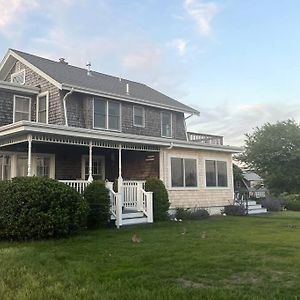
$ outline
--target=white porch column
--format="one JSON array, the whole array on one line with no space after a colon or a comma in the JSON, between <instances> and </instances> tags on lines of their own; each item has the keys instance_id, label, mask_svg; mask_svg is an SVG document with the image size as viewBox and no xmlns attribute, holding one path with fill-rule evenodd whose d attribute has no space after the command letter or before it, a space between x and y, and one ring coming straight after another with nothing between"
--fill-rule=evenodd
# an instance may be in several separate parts
<instances>
[{"instance_id":1,"label":"white porch column","mask_svg":"<svg viewBox=\"0 0 300 300\"><path fill-rule=\"evenodd\" d=\"M92 143L90 140L89 145L89 172L88 181L91 182L93 181L92 170Z\"/></svg>"},{"instance_id":2,"label":"white porch column","mask_svg":"<svg viewBox=\"0 0 300 300\"><path fill-rule=\"evenodd\" d=\"M32 171L31 173L32 159L32 135L28 135L28 167L27 176L31 176L31 175Z\"/></svg>"},{"instance_id":3,"label":"white porch column","mask_svg":"<svg viewBox=\"0 0 300 300\"><path fill-rule=\"evenodd\" d=\"M118 185L118 191L120 194L123 186L122 169L122 146L123 145L119 144L119 168Z\"/></svg>"}]
</instances>

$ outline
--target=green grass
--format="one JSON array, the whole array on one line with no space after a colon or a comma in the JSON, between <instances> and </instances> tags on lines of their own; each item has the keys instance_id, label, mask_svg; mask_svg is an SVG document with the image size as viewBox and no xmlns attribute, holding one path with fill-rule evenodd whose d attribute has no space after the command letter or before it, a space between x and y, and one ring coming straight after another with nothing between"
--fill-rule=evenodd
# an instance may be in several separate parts
<instances>
[{"instance_id":1,"label":"green grass","mask_svg":"<svg viewBox=\"0 0 300 300\"><path fill-rule=\"evenodd\" d=\"M283 212L266 216L250 217L216 217L201 221L194 221L178 223L171 222L120 229L98 230L62 240L20 243L14 242L0 242L0 299L152 299L296 299L300 292L300 213ZM140 244L131 243L131 237L136 231L143 240Z\"/></svg>"}]
</instances>

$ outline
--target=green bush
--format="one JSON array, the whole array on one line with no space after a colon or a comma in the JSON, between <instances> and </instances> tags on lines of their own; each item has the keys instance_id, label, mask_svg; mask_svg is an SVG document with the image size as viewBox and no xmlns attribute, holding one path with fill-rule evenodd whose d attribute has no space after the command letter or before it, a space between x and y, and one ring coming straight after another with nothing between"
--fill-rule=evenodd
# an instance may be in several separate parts
<instances>
[{"instance_id":1,"label":"green bush","mask_svg":"<svg viewBox=\"0 0 300 300\"><path fill-rule=\"evenodd\" d=\"M209 213L204 209L193 209L195 210L188 209L178 208L176 209L176 213L175 215L177 219L188 220L198 220L202 219L207 218L209 217Z\"/></svg>"},{"instance_id":2,"label":"green bush","mask_svg":"<svg viewBox=\"0 0 300 300\"><path fill-rule=\"evenodd\" d=\"M224 213L227 215L238 216L242 216L246 214L246 211L244 206L242 205L228 205L224 207Z\"/></svg>"},{"instance_id":3,"label":"green bush","mask_svg":"<svg viewBox=\"0 0 300 300\"><path fill-rule=\"evenodd\" d=\"M146 191L150 191L153 192L153 215L154 221L160 221L167 220L168 218L168 212L170 204L169 202L168 193L163 182L157 178L150 178L146 180L146 182L145 187Z\"/></svg>"},{"instance_id":4,"label":"green bush","mask_svg":"<svg viewBox=\"0 0 300 300\"><path fill-rule=\"evenodd\" d=\"M284 194L282 195L285 201L285 207L287 210L296 211L300 211L300 194Z\"/></svg>"},{"instance_id":5,"label":"green bush","mask_svg":"<svg viewBox=\"0 0 300 300\"><path fill-rule=\"evenodd\" d=\"M76 231L85 227L86 218L88 207L82 197L73 189L64 184L52 179L35 177L20 177L8 182L4 182L0 184L0 238L14 240L22 240L41 239L65 237Z\"/></svg>"},{"instance_id":6,"label":"green bush","mask_svg":"<svg viewBox=\"0 0 300 300\"><path fill-rule=\"evenodd\" d=\"M110 220L110 205L109 190L105 187L105 183L101 181L94 181L87 186L83 194L84 198L87 202L89 207L89 211L87 219L87 224L88 228L93 229L101 227L107 226Z\"/></svg>"}]
</instances>

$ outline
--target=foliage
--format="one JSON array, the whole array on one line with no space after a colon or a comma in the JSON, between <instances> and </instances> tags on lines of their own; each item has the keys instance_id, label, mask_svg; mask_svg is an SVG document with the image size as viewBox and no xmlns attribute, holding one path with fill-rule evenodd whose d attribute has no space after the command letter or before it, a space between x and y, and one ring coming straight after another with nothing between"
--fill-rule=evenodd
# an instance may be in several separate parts
<instances>
[{"instance_id":1,"label":"foliage","mask_svg":"<svg viewBox=\"0 0 300 300\"><path fill-rule=\"evenodd\" d=\"M277 211L281 211L283 208L283 201L277 198L271 198L267 197L269 198L264 198L259 201L263 208L265 208L269 211L275 212Z\"/></svg>"},{"instance_id":2,"label":"foliage","mask_svg":"<svg viewBox=\"0 0 300 300\"><path fill-rule=\"evenodd\" d=\"M109 192L105 185L104 181L94 181L88 185L85 190L83 195L88 204L89 208L89 212L87 218L87 224L88 228L93 229L106 226L108 225L110 218L110 203Z\"/></svg>"},{"instance_id":3,"label":"foliage","mask_svg":"<svg viewBox=\"0 0 300 300\"><path fill-rule=\"evenodd\" d=\"M177 219L188 220L197 220L204 219L209 217L209 213L204 209L197 209L197 208L193 210L189 209L178 208L177 207L175 216Z\"/></svg>"},{"instance_id":4,"label":"foliage","mask_svg":"<svg viewBox=\"0 0 300 300\"><path fill-rule=\"evenodd\" d=\"M296 193L300 193L300 167L300 125L291 120L275 123L273 124L267 123L260 128L258 128L251 134L246 134L246 143L244 153L239 156L239 160L247 165L250 169L254 170L265 180L265 184L272 193L279 194L283 192Z\"/></svg>"},{"instance_id":5,"label":"foliage","mask_svg":"<svg viewBox=\"0 0 300 300\"><path fill-rule=\"evenodd\" d=\"M52 179L35 177L20 177L8 182L1 183L0 210L0 238L15 240L44 239L51 238L65 237L78 230L84 227L88 208L85 201L75 190L64 184Z\"/></svg>"},{"instance_id":6,"label":"foliage","mask_svg":"<svg viewBox=\"0 0 300 300\"><path fill-rule=\"evenodd\" d=\"M285 208L288 210L296 211L300 211L300 194L283 194L283 197L285 201Z\"/></svg>"},{"instance_id":7,"label":"foliage","mask_svg":"<svg viewBox=\"0 0 300 300\"><path fill-rule=\"evenodd\" d=\"M237 181L241 181L244 177L243 178L243 173L242 169L235 164L233 164L233 170L234 186Z\"/></svg>"},{"instance_id":8,"label":"foliage","mask_svg":"<svg viewBox=\"0 0 300 300\"><path fill-rule=\"evenodd\" d=\"M160 221L167 220L168 218L168 212L170 204L169 202L168 193L163 182L160 179L156 178L150 178L146 180L145 187L146 191L150 191L153 192L153 215L154 221Z\"/></svg>"},{"instance_id":9,"label":"foliage","mask_svg":"<svg viewBox=\"0 0 300 300\"><path fill-rule=\"evenodd\" d=\"M224 212L226 215L237 216L242 216L246 214L246 211L244 206L242 205L228 205L224 207Z\"/></svg>"}]
</instances>

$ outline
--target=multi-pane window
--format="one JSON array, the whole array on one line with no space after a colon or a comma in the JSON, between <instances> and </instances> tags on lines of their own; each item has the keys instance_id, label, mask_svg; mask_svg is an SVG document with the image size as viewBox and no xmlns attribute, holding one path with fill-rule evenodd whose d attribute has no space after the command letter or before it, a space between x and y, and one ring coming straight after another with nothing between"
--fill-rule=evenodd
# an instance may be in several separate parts
<instances>
[{"instance_id":1,"label":"multi-pane window","mask_svg":"<svg viewBox=\"0 0 300 300\"><path fill-rule=\"evenodd\" d=\"M174 187L196 187L198 186L197 181L197 161L196 159L186 158L178 158L172 157L171 160L171 186Z\"/></svg>"},{"instance_id":2,"label":"multi-pane window","mask_svg":"<svg viewBox=\"0 0 300 300\"><path fill-rule=\"evenodd\" d=\"M206 173L206 186L209 187L227 187L228 185L227 170L227 164L225 161L207 160L205 161Z\"/></svg>"},{"instance_id":3,"label":"multi-pane window","mask_svg":"<svg viewBox=\"0 0 300 300\"><path fill-rule=\"evenodd\" d=\"M11 75L11 81L12 83L23 84L25 83L25 70L21 70L21 71L16 72Z\"/></svg>"},{"instance_id":4,"label":"multi-pane window","mask_svg":"<svg viewBox=\"0 0 300 300\"><path fill-rule=\"evenodd\" d=\"M104 180L105 174L105 164L104 157L98 156L94 156L92 162L92 175L94 180ZM85 173L85 179L87 180L89 176L89 158L87 157L85 157L85 165L84 163L85 169L84 167Z\"/></svg>"},{"instance_id":5,"label":"multi-pane window","mask_svg":"<svg viewBox=\"0 0 300 300\"><path fill-rule=\"evenodd\" d=\"M8 155L0 155L0 180L7 180L11 179L11 157Z\"/></svg>"},{"instance_id":6,"label":"multi-pane window","mask_svg":"<svg viewBox=\"0 0 300 300\"><path fill-rule=\"evenodd\" d=\"M172 137L172 118L171 113L167 112L162 112L161 115L161 135L164 137Z\"/></svg>"},{"instance_id":7,"label":"multi-pane window","mask_svg":"<svg viewBox=\"0 0 300 300\"><path fill-rule=\"evenodd\" d=\"M17 165L16 176L18 177L22 177L27 176L28 172L28 161L27 156L18 156L17 159Z\"/></svg>"},{"instance_id":8,"label":"multi-pane window","mask_svg":"<svg viewBox=\"0 0 300 300\"><path fill-rule=\"evenodd\" d=\"M30 120L30 112L31 98L22 96L14 96L14 110L13 121L16 122L23 120Z\"/></svg>"},{"instance_id":9,"label":"multi-pane window","mask_svg":"<svg viewBox=\"0 0 300 300\"><path fill-rule=\"evenodd\" d=\"M120 118L121 108L120 103L113 101L109 101L98 98L94 98L94 127L99 128L114 130L120 130Z\"/></svg>"},{"instance_id":10,"label":"multi-pane window","mask_svg":"<svg viewBox=\"0 0 300 300\"><path fill-rule=\"evenodd\" d=\"M41 177L50 177L50 158L48 157L37 157L36 160L36 176Z\"/></svg>"},{"instance_id":11,"label":"multi-pane window","mask_svg":"<svg viewBox=\"0 0 300 300\"><path fill-rule=\"evenodd\" d=\"M37 122L46 123L48 122L48 95L46 94L41 94L43 95L39 95L37 99Z\"/></svg>"},{"instance_id":12,"label":"multi-pane window","mask_svg":"<svg viewBox=\"0 0 300 300\"><path fill-rule=\"evenodd\" d=\"M144 127L145 121L145 116L144 109L145 108L141 107L134 106L133 109L133 122L134 126Z\"/></svg>"}]
</instances>

